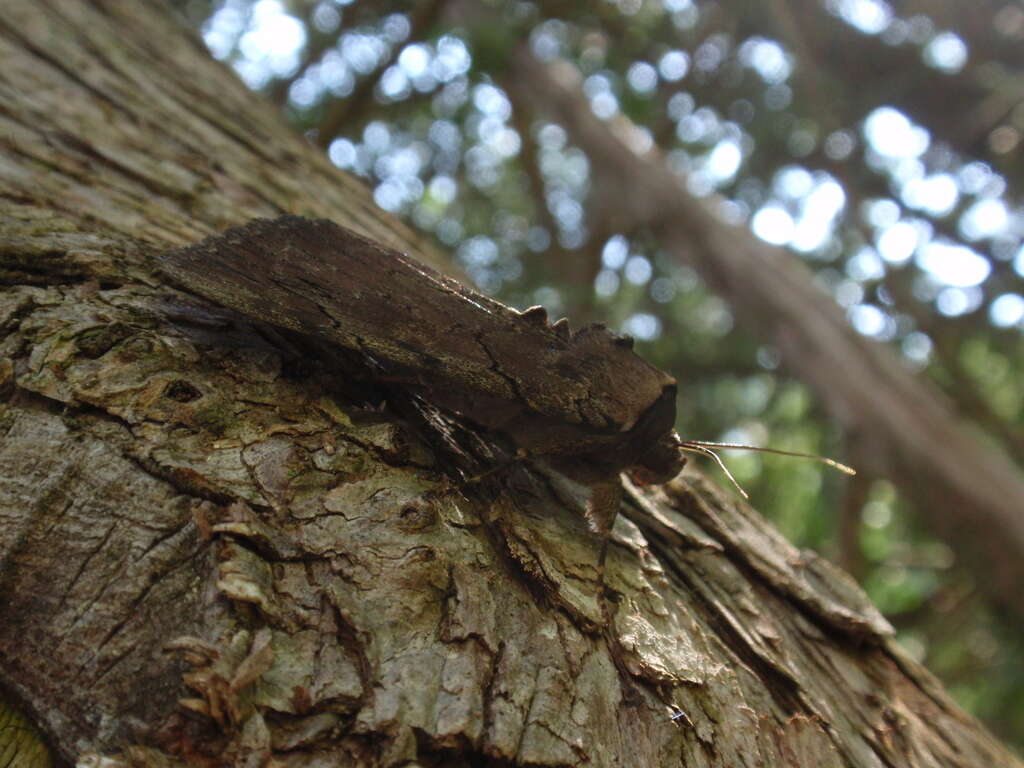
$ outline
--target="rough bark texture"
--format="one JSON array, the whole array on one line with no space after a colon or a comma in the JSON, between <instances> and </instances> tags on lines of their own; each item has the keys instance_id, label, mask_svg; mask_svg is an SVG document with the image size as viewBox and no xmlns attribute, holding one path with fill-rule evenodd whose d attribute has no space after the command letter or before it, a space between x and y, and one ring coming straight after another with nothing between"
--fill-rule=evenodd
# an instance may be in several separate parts
<instances>
[{"instance_id":1,"label":"rough bark texture","mask_svg":"<svg viewBox=\"0 0 1024 768\"><path fill-rule=\"evenodd\" d=\"M422 258L430 255L400 224L374 210L359 184L335 170L244 89L161 10L141 3L7 0L0 21L0 395L0 684L43 730L59 758L100 765L302 765L958 766L1015 764L1013 758L890 641L890 628L846 577L813 555L796 551L749 509L691 475L646 493L631 487L607 557L607 595L598 590L597 543L581 521L578 490L530 467L499 474L488 484L460 489L443 471L449 451L486 452L486 439L393 392L356 364L158 284L151 256L251 218L290 212L332 219Z\"/></svg>"}]
</instances>

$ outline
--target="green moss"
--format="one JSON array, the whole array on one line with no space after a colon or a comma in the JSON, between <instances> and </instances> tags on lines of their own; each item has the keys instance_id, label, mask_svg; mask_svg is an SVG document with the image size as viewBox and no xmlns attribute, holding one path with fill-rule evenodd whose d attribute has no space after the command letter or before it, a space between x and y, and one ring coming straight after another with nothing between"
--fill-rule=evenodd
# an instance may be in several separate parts
<instances>
[{"instance_id":1,"label":"green moss","mask_svg":"<svg viewBox=\"0 0 1024 768\"><path fill-rule=\"evenodd\" d=\"M108 325L89 329L79 334L75 341L76 347L80 353L86 357L93 359L99 358L117 344L133 335L133 329L121 323L113 323Z\"/></svg>"},{"instance_id":2,"label":"green moss","mask_svg":"<svg viewBox=\"0 0 1024 768\"><path fill-rule=\"evenodd\" d=\"M14 415L12 410L6 405L0 405L0 435L6 435L12 427L14 422Z\"/></svg>"},{"instance_id":3,"label":"green moss","mask_svg":"<svg viewBox=\"0 0 1024 768\"><path fill-rule=\"evenodd\" d=\"M42 738L41 732L36 728L35 724L17 709L12 701L0 694L0 758L4 758L4 765L28 768L49 768L53 763L49 750Z\"/></svg>"},{"instance_id":4,"label":"green moss","mask_svg":"<svg viewBox=\"0 0 1024 768\"><path fill-rule=\"evenodd\" d=\"M235 415L229 404L221 399L195 409L194 418L196 425L218 437L224 436L235 419Z\"/></svg>"}]
</instances>

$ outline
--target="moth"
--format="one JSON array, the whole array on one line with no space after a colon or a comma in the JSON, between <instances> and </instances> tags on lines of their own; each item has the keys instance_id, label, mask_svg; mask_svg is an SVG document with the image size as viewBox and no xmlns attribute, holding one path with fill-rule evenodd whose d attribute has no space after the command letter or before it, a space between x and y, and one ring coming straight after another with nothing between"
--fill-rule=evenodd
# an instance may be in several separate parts
<instances>
[{"instance_id":1,"label":"moth","mask_svg":"<svg viewBox=\"0 0 1024 768\"><path fill-rule=\"evenodd\" d=\"M259 219L161 257L160 268L172 280L192 292L251 318L319 338L370 357L392 375L428 392L431 402L512 439L520 454L536 458L589 489L588 520L606 542L622 499L621 473L626 470L640 484L664 482L675 476L685 465L684 450L715 456L712 448L738 446L681 440L675 431L677 380L634 354L632 340L593 323L572 332L565 318L551 324L542 306L519 311L480 294L402 254L329 221L288 215L273 220Z\"/></svg>"}]
</instances>

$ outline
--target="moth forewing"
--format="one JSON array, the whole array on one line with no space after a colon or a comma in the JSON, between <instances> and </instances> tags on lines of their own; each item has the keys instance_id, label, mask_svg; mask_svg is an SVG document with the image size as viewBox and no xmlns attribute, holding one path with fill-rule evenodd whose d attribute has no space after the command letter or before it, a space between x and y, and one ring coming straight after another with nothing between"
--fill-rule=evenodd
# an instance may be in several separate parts
<instances>
[{"instance_id":1,"label":"moth forewing","mask_svg":"<svg viewBox=\"0 0 1024 768\"><path fill-rule=\"evenodd\" d=\"M255 320L281 326L371 356L473 421L507 433L522 451L538 455L589 457L611 477L640 461L648 447L670 433L675 419L675 379L635 355L629 341L595 324L571 333L565 320L549 325L542 310L517 311L472 290L400 253L328 221L286 216L271 220L259 219L189 247L164 253L160 266L173 282Z\"/></svg>"}]
</instances>

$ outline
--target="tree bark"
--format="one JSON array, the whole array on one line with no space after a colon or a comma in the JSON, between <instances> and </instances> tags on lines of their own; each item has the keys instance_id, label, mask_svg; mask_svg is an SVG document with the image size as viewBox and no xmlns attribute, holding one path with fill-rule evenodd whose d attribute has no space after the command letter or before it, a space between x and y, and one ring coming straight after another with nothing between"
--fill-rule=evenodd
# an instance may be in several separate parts
<instances>
[{"instance_id":1,"label":"tree bark","mask_svg":"<svg viewBox=\"0 0 1024 768\"><path fill-rule=\"evenodd\" d=\"M812 554L794 550L753 511L691 474L648 491L629 487L601 584L597 543L582 521L580 491L531 466L496 474L493 482L462 487L444 470L451 451L485 452L488 436L439 416L330 350L260 325L160 284L152 257L251 218L289 212L329 218L425 260L442 263L411 231L374 208L361 184L330 166L154 3L8 0L0 17L0 344L0 685L42 731L58 760L95 765L598 765L966 766L1016 764L1012 756L952 703L932 678L894 645L888 625L847 577ZM11 764L39 765L25 747Z\"/></svg>"}]
</instances>

